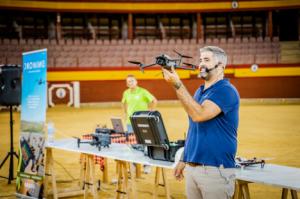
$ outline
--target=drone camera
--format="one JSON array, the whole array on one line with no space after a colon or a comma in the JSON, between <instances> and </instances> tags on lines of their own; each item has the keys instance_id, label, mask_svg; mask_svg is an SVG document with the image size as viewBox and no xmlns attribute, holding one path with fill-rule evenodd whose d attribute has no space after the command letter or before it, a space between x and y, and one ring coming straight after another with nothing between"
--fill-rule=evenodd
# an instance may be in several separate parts
<instances>
[{"instance_id":1,"label":"drone camera","mask_svg":"<svg viewBox=\"0 0 300 199\"><path fill-rule=\"evenodd\" d=\"M172 69L170 68L172 67L176 67L177 63L176 60L171 60L169 56L168 58L168 56L163 54L163 55L156 57L156 64L157 64L168 70Z\"/></svg>"},{"instance_id":2,"label":"drone camera","mask_svg":"<svg viewBox=\"0 0 300 199\"><path fill-rule=\"evenodd\" d=\"M167 65L167 61L166 57L162 56L158 56L157 58L156 56L156 64L163 66L166 66Z\"/></svg>"}]
</instances>

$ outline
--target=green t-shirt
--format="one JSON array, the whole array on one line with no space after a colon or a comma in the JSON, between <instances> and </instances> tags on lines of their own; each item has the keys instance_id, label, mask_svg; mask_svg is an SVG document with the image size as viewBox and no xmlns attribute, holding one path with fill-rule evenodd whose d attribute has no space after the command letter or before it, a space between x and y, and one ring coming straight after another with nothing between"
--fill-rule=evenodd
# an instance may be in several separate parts
<instances>
[{"instance_id":1,"label":"green t-shirt","mask_svg":"<svg viewBox=\"0 0 300 199\"><path fill-rule=\"evenodd\" d=\"M127 118L126 123L129 124L130 124L130 120L129 118L134 112L139 111L143 111L148 110L148 104L153 101L154 97L151 93L147 91L147 90L140 87L136 87L136 88L133 92L129 89L125 90L123 94L122 103L126 103L127 105Z\"/></svg>"}]
</instances>

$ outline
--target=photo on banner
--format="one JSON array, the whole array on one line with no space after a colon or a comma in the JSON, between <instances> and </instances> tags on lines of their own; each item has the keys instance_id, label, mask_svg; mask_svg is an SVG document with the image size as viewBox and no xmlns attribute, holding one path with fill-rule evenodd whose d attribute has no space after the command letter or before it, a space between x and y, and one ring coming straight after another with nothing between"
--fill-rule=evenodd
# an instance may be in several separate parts
<instances>
[{"instance_id":1,"label":"photo on banner","mask_svg":"<svg viewBox=\"0 0 300 199\"><path fill-rule=\"evenodd\" d=\"M45 173L45 128L47 97L47 82L46 78L47 74L47 49L43 49L24 53L23 54L23 66L22 87L21 110L21 122L20 145L20 157L18 165L18 172L16 184L17 196L23 198L44 198L44 194L43 192L44 186L43 181Z\"/></svg>"}]
</instances>

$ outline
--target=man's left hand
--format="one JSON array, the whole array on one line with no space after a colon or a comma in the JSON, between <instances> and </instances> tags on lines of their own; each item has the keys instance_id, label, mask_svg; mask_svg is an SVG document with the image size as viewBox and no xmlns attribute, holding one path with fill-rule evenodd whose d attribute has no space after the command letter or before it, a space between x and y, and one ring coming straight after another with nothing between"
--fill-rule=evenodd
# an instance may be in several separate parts
<instances>
[{"instance_id":1,"label":"man's left hand","mask_svg":"<svg viewBox=\"0 0 300 199\"><path fill-rule=\"evenodd\" d=\"M170 71L166 69L162 68L164 79L168 82L174 84L181 81L180 80L180 79L177 73L174 68L175 67L171 67L171 71Z\"/></svg>"},{"instance_id":2,"label":"man's left hand","mask_svg":"<svg viewBox=\"0 0 300 199\"><path fill-rule=\"evenodd\" d=\"M183 179L184 178L183 171L185 167L185 163L180 161L181 162L178 162L174 170L174 175L177 181L178 179L179 181Z\"/></svg>"}]
</instances>

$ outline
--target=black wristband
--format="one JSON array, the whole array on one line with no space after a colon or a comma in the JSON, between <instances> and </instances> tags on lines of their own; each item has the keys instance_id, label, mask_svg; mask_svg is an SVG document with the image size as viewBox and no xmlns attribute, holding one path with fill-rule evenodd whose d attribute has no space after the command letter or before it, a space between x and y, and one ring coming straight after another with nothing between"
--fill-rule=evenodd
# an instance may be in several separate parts
<instances>
[{"instance_id":1,"label":"black wristband","mask_svg":"<svg viewBox=\"0 0 300 199\"><path fill-rule=\"evenodd\" d=\"M181 89L179 88L183 85L182 84L181 82L175 82L173 85L176 90Z\"/></svg>"}]
</instances>

